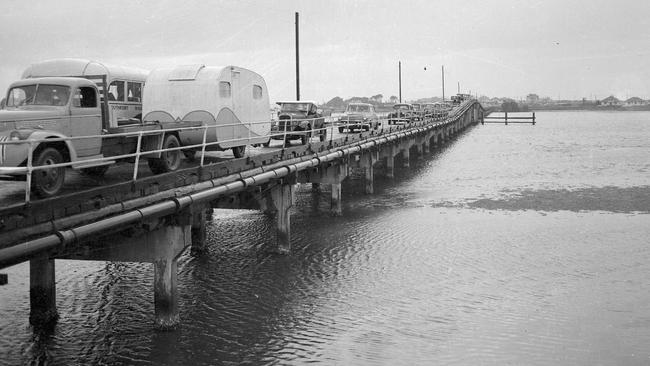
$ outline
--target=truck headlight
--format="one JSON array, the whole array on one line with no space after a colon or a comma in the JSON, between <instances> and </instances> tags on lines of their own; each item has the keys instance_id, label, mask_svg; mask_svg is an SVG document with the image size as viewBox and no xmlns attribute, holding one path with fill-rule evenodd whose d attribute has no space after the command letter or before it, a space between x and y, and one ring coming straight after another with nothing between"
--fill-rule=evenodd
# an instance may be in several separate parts
<instances>
[{"instance_id":1,"label":"truck headlight","mask_svg":"<svg viewBox=\"0 0 650 366\"><path fill-rule=\"evenodd\" d=\"M15 130L10 133L9 138L10 141L15 141L24 140L28 138L29 134L28 132L23 132L16 130Z\"/></svg>"}]
</instances>

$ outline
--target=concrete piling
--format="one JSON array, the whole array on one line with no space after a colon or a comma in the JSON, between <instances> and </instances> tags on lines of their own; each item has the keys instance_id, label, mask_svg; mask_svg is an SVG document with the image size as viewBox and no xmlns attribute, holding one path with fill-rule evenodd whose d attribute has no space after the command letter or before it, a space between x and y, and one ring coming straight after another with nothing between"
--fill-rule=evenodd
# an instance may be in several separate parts
<instances>
[{"instance_id":1,"label":"concrete piling","mask_svg":"<svg viewBox=\"0 0 650 366\"><path fill-rule=\"evenodd\" d=\"M30 310L29 323L36 327L46 326L55 322L58 318L56 303L55 268L55 260L48 257L46 253L36 258L30 260Z\"/></svg>"}]
</instances>

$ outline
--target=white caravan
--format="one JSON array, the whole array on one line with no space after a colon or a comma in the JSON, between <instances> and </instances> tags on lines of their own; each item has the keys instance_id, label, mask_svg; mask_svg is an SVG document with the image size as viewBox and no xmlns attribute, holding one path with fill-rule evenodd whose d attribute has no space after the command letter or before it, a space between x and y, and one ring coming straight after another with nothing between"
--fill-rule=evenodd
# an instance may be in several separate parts
<instances>
[{"instance_id":1,"label":"white caravan","mask_svg":"<svg viewBox=\"0 0 650 366\"><path fill-rule=\"evenodd\" d=\"M203 126L208 126L206 134L206 143L213 143L205 149L212 150L225 150L231 148L236 158L244 155L246 145L264 144L269 142L269 133L271 128L268 89L262 76L250 70L235 66L219 66L190 65L173 68L165 68L152 71L146 79L143 96L143 122L182 122L195 123L199 122ZM203 143L204 129L179 130L180 144L186 146Z\"/></svg>"}]
</instances>

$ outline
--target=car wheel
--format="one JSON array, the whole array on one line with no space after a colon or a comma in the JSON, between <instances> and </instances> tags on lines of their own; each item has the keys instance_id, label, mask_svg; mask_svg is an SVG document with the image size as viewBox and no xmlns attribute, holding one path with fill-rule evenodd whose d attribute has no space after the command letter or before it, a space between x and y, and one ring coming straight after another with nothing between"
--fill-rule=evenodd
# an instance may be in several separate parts
<instances>
[{"instance_id":1,"label":"car wheel","mask_svg":"<svg viewBox=\"0 0 650 366\"><path fill-rule=\"evenodd\" d=\"M63 186L65 178L65 167L58 167L56 168L33 170L32 177L32 189L37 196L43 198L50 197L58 193ZM63 156L59 150L53 147L47 147L38 153L35 158L34 166L43 166L59 164L64 162Z\"/></svg>"}]
</instances>

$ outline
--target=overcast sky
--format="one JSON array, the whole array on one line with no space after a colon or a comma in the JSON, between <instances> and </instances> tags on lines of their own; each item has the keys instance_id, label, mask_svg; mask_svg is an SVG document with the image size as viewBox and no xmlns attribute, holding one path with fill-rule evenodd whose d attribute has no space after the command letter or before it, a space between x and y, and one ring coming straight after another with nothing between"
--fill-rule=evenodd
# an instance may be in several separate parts
<instances>
[{"instance_id":1,"label":"overcast sky","mask_svg":"<svg viewBox=\"0 0 650 366\"><path fill-rule=\"evenodd\" d=\"M476 1L387 1L383 0L311 1L284 0L164 1L11 1L4 0L0 17L0 87L3 91L31 63L58 57L87 58L108 63L149 69L187 64L236 65L255 70L266 79L272 100L295 99L294 12L300 12L301 97L322 102L336 96L398 95L398 61L402 62L402 93L405 100L441 95L441 64L445 66L446 94L456 93L458 81L462 91L482 95L521 98L530 93L562 99L602 99L611 94L621 98L636 96L650 99L650 0L610 0Z\"/></svg>"}]
</instances>

